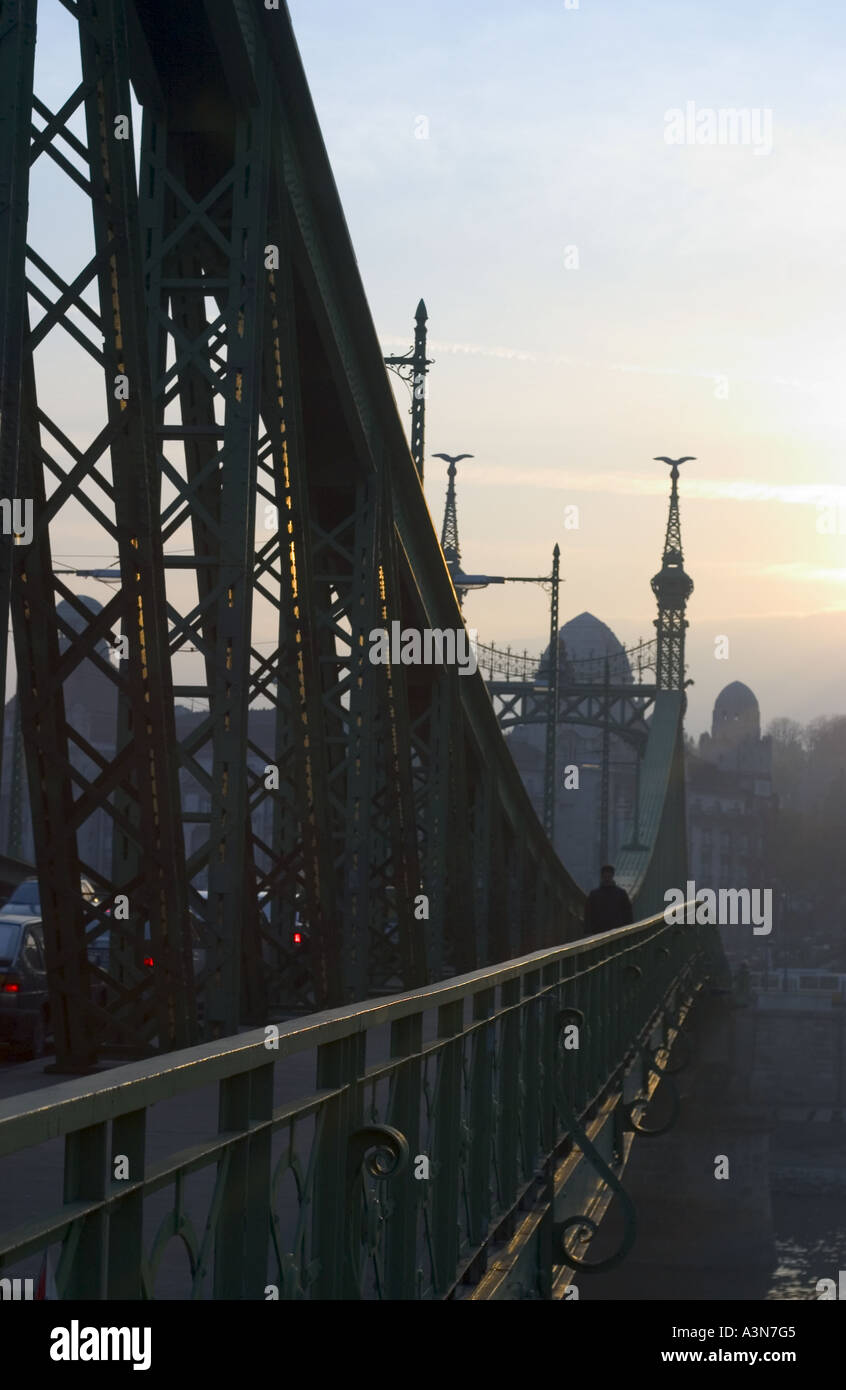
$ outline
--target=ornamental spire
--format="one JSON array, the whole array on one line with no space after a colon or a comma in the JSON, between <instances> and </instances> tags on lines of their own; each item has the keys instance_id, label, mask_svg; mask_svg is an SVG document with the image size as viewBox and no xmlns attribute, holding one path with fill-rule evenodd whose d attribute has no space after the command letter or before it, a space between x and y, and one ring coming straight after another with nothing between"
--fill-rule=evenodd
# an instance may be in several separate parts
<instances>
[{"instance_id":1,"label":"ornamental spire","mask_svg":"<svg viewBox=\"0 0 846 1390\"><path fill-rule=\"evenodd\" d=\"M693 590L693 582L684 570L680 523L678 488L679 466L685 462L694 460L693 455L674 460L662 456L655 459L671 466L671 493L661 570L652 579L651 586L658 603L658 617L654 623L657 635L657 658L656 683L659 689L684 691L685 685L685 672L684 659L685 631L688 625L685 615L686 603Z\"/></svg>"}]
</instances>

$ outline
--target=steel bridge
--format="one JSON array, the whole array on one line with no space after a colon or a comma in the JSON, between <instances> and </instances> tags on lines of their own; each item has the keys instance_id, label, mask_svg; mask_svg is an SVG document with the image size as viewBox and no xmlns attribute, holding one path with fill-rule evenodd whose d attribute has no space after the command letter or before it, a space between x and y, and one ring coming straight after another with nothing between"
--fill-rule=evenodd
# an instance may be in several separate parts
<instances>
[{"instance_id":1,"label":"steel bridge","mask_svg":"<svg viewBox=\"0 0 846 1390\"><path fill-rule=\"evenodd\" d=\"M583 894L551 847L503 739L496 707L539 704L537 669L492 686L449 665L373 663L370 636L382 628L462 630L461 607L422 492L422 416L408 449L288 16L274 0L0 0L0 462L3 497L31 504L31 526L3 527L0 610L14 637L19 722L41 892L55 1069L78 1078L0 1105L0 1155L65 1138L64 1204L0 1238L0 1267L10 1268L57 1244L60 1297L153 1297L161 1255L172 1237L187 1247L191 1296L240 1297L563 1297L584 1260L583 1242L620 1182L629 1146L658 1083L692 1000L720 964L712 929L668 927L661 916L666 887L686 883L683 750L685 604L693 586L683 569L675 463L662 567L652 582L658 606L649 688L605 679L597 721L612 710L643 750L636 834L618 869L635 902L635 926L583 940ZM214 1083L220 1089L217 1129L188 1150L150 1160L149 1108ZM43 169L85 213L90 244L44 247L50 228L28 211ZM36 23L59 26L79 49L79 66L61 101L36 89ZM114 586L97 612L71 589L58 561L74 535L88 556L115 555ZM77 706L79 673L93 675L116 732L111 745ZM85 860L82 832L95 815L109 824L111 871ZM315 1051L309 1084L292 1088L286 1066ZM560 719L578 718L572 695L554 689ZM211 1179L193 1211L189 1178ZM54 365L74 352L73 388Z\"/></svg>"}]
</instances>

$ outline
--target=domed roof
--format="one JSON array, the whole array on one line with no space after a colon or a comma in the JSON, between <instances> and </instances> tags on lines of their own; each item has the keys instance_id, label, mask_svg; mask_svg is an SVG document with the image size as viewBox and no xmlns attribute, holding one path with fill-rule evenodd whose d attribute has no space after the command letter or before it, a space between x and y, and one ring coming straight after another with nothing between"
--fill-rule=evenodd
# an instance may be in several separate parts
<instances>
[{"instance_id":1,"label":"domed roof","mask_svg":"<svg viewBox=\"0 0 846 1390\"><path fill-rule=\"evenodd\" d=\"M77 611L68 600L62 600L56 607L57 615L61 617L78 632L83 627L83 621ZM96 599L88 595L77 595L78 601L87 608L95 615L102 611L103 605Z\"/></svg>"},{"instance_id":2,"label":"domed roof","mask_svg":"<svg viewBox=\"0 0 846 1390\"><path fill-rule=\"evenodd\" d=\"M586 611L568 621L559 631L560 663L561 674L575 682L601 682L604 675L604 659L608 656L611 680L627 683L632 679L631 669L622 644L610 628L592 614ZM548 646L541 659L541 669L548 662L549 652Z\"/></svg>"},{"instance_id":3,"label":"domed roof","mask_svg":"<svg viewBox=\"0 0 846 1390\"><path fill-rule=\"evenodd\" d=\"M714 707L715 715L718 711L723 718L732 717L749 712L758 712L759 706L757 699L752 690L745 683L738 681L734 681L725 687L717 696Z\"/></svg>"},{"instance_id":4,"label":"domed roof","mask_svg":"<svg viewBox=\"0 0 846 1390\"><path fill-rule=\"evenodd\" d=\"M726 686L718 695L714 704L712 720L712 738L725 747L734 747L750 739L758 740L760 736L760 714L758 702L752 690L742 682L736 681Z\"/></svg>"}]
</instances>

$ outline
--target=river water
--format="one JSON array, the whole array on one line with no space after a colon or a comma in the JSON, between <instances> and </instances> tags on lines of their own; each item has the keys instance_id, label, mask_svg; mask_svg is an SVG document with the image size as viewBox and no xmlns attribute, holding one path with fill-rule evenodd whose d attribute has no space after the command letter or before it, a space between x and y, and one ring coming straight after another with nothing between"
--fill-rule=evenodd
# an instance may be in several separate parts
<instances>
[{"instance_id":1,"label":"river water","mask_svg":"<svg viewBox=\"0 0 846 1390\"><path fill-rule=\"evenodd\" d=\"M774 1194L772 1200L778 1264L772 1273L767 1298L773 1300L817 1298L816 1284L819 1279L830 1278L837 1284L839 1271L846 1271L846 1198L842 1193L834 1196L809 1197Z\"/></svg>"}]
</instances>

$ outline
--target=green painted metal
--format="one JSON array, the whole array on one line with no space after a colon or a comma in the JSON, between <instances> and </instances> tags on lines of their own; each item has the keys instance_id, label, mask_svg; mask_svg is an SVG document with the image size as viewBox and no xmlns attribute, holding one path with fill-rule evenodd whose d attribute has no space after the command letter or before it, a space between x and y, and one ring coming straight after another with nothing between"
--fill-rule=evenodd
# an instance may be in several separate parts
<instances>
[{"instance_id":1,"label":"green painted metal","mask_svg":"<svg viewBox=\"0 0 846 1390\"><path fill-rule=\"evenodd\" d=\"M9 500L23 497L18 485L18 463L24 407L22 396L24 339L26 330L26 294L21 270L25 257L30 164L29 149L33 107L32 103L36 29L36 0L8 0L0 15L0 146L0 496ZM10 598L14 537L5 532L0 535L0 773L2 764ZM19 703L16 699L15 770L18 774L17 752L20 741L18 727ZM20 848L14 849L15 831L10 829L8 854L20 858Z\"/></svg>"},{"instance_id":2,"label":"green painted metal","mask_svg":"<svg viewBox=\"0 0 846 1390\"><path fill-rule=\"evenodd\" d=\"M38 252L36 234L16 268L20 285L44 311L35 327L24 313L20 394L19 491L34 502L33 542L15 547L12 604L21 715L44 925L58 1069L82 1069L95 1058L98 1045L108 1033L142 1047L155 1034L162 1046L183 1046L197 1039L183 857L179 851L177 772L172 760L173 724L160 532L154 510L156 464L149 379L145 355L134 153L131 138L116 138L116 121L130 114L128 43L123 5L82 1L73 11L79 25L81 84L55 114L28 88L21 112L35 111L44 124L31 138L29 164L49 157L90 201L94 255L67 284ZM105 396L92 403L93 418L102 422L89 447L81 449L67 436L74 431L48 413L49 383L36 375L33 356L41 345L64 330L100 369ZM118 553L120 587L100 614L92 615L53 571L52 549L69 513L77 518L80 503L87 514L91 547ZM157 978L115 981L106 1011L93 1000L85 942L105 929L135 942L147 920L158 961ZM93 747L85 729L70 727L64 686L83 667L96 669L132 739L119 735L112 759ZM79 856L79 830L93 814L108 815L114 828L115 860L123 866L105 883ZM80 895L80 871L96 880L104 901L96 914ZM116 668L102 654L120 631L127 638L127 659ZM129 921L104 912L118 889L129 897ZM59 623L56 610L59 597L73 610L75 627ZM85 140L78 139L67 124L78 110L85 116ZM118 374L129 382L126 399L115 394ZM83 168L66 160L60 145L71 147ZM50 285L49 294L30 278L31 267ZM82 296L93 288L97 310Z\"/></svg>"},{"instance_id":3,"label":"green painted metal","mask_svg":"<svg viewBox=\"0 0 846 1390\"><path fill-rule=\"evenodd\" d=\"M623 848L617 856L617 880L628 889L636 914L655 912L664 905L667 888L685 889L687 880L687 854L682 711L685 694L677 691L661 691L656 698L649 739L640 769L638 826L640 849Z\"/></svg>"},{"instance_id":4,"label":"green painted metal","mask_svg":"<svg viewBox=\"0 0 846 1390\"><path fill-rule=\"evenodd\" d=\"M608 854L609 825L610 777L610 700L609 696L610 678L609 663L607 657L604 662L603 725L602 724L600 763L601 767L599 819L599 868L607 862Z\"/></svg>"},{"instance_id":5,"label":"green painted metal","mask_svg":"<svg viewBox=\"0 0 846 1390\"><path fill-rule=\"evenodd\" d=\"M11 6L21 25L0 38L0 73L20 59L26 120L1 135L0 174L12 187L14 212L0 224L0 254L24 283L22 158L33 109L46 125L32 137L28 159L52 158L90 202L94 257L68 285L30 248L30 259L53 290L26 286L45 314L30 332L24 296L5 286L11 317L3 339L4 461L20 447L20 471L37 513L33 543L15 548L12 599L23 730L60 1066L86 1066L104 1045L162 1050L235 1033L241 1021L351 1004L578 938L584 898L546 837L511 758L481 675L369 661L370 632L392 623L445 630L461 627L461 608L422 493L422 398L408 450L287 13L250 0L209 0L176 7L159 0L81 0L66 7L78 24L84 84L53 114L30 91L31 5ZM59 328L72 334L101 372L109 401L93 444L81 451L45 412L34 373L35 348ZM78 501L120 563L121 586L99 616L90 614L51 567L57 528ZM114 756L103 756L68 719L65 684L88 661L109 681L119 730ZM455 1108L464 1022L443 1014L445 1065L421 1064L420 1086L443 1130ZM340 1133L368 1122L357 1055L343 1048L320 1062L331 1087L353 1088L319 1123ZM113 867L97 881L105 902L94 911L80 897L80 828L95 812L109 818ZM258 1149L245 1168L233 1153L221 1158L215 1189L221 1250L236 1242L231 1193L265 1162ZM682 872L677 817L659 816L649 833L650 895ZM445 1289L458 1258L435 1201L417 1203L437 1254L421 1286ZM349 1257L330 1274L318 1254L282 1271L289 1287L347 1287L359 1278ZM93 1000L86 944L108 926L112 948L105 1007ZM203 1281L212 1235L191 1235L181 1194L170 1221ZM144 112L138 177L132 141L116 138L115 121L130 110L130 83ZM371 1252L368 1277L410 1292L408 1270ZM230 1089L221 1108L236 1128L267 1096ZM536 1141L490 1137L511 1176ZM205 923L206 965L194 980L189 910ZM321 1191L348 1178L323 1155L308 1172ZM425 368L425 307L420 302L414 355L415 391ZM466 1219L476 1231L489 1219L484 1199L463 1191ZM116 666L97 647L121 633L129 650ZM511 1060L491 1072L513 1111ZM118 892L130 897L129 920L105 915ZM139 968L147 919L157 970ZM678 767L678 730L661 744L666 766ZM78 107L86 114L86 144L67 127ZM78 632L57 618L57 598L71 603ZM142 1267L142 1288L150 1287L162 1243ZM129 400L114 397L114 375L129 375ZM530 1051L547 1025L532 1013ZM200 702L190 722L177 712L186 700ZM378 1225L381 1204L369 1201L366 1219ZM73 763L75 749L91 760L85 774ZM258 910L261 893L269 894L269 922ZM60 152L68 142L86 173ZM528 1124L549 1126L549 1109ZM97 311L82 293L96 288ZM643 702L629 716L642 726Z\"/></svg>"},{"instance_id":6,"label":"green painted metal","mask_svg":"<svg viewBox=\"0 0 846 1390\"><path fill-rule=\"evenodd\" d=\"M559 611L560 549L557 543L553 551L551 583L550 612L549 668L547 676L548 693L547 704L544 791L544 827L550 840L554 844L555 820L555 810L557 795L557 736L559 705L560 667Z\"/></svg>"},{"instance_id":7,"label":"green painted metal","mask_svg":"<svg viewBox=\"0 0 846 1390\"><path fill-rule=\"evenodd\" d=\"M17 692L14 698L14 718L12 744L12 772L10 786L9 809L6 852L10 858L21 859L23 851L23 798L24 776L24 755L21 720L20 700Z\"/></svg>"},{"instance_id":8,"label":"green painted metal","mask_svg":"<svg viewBox=\"0 0 846 1390\"><path fill-rule=\"evenodd\" d=\"M660 915L604 935L546 950L387 999L375 999L281 1024L276 1037L259 1030L0 1102L0 1158L63 1138L66 1152L64 1202L32 1224L0 1234L0 1269L10 1271L49 1247L60 1247L57 1284L61 1298L156 1297L163 1255L174 1238L187 1248L182 1291L195 1298L443 1299L553 1296L574 1266L589 1271L590 1261L576 1238L576 1219L593 1209L597 1191L625 1189L622 1168L632 1129L644 1130L643 1107L662 1072L656 1059L681 1028L686 1010L719 959L719 944L713 927L672 927ZM219 1089L218 1132L150 1164L143 1149L155 1103L180 1096L184 1108L211 1083ZM155 1235L143 1235L143 1212L167 1196ZM113 1173L118 1152L129 1156L128 1178ZM568 1045L573 1024L579 1029L577 1049Z\"/></svg>"},{"instance_id":9,"label":"green painted metal","mask_svg":"<svg viewBox=\"0 0 846 1390\"><path fill-rule=\"evenodd\" d=\"M686 458L676 460L662 458L657 460L671 465L671 493L661 570L652 578L652 588L658 602L658 617L655 621L657 648L656 683L660 689L685 691L685 633L689 624L685 617L686 604L694 588L693 582L684 570L678 492L679 464L690 460Z\"/></svg>"},{"instance_id":10,"label":"green painted metal","mask_svg":"<svg viewBox=\"0 0 846 1390\"><path fill-rule=\"evenodd\" d=\"M420 299L415 314L414 346L408 354L386 356L384 362L410 385L412 394L411 415L410 450L421 484L424 480L426 376L432 361L426 357L427 315L425 303Z\"/></svg>"}]
</instances>

